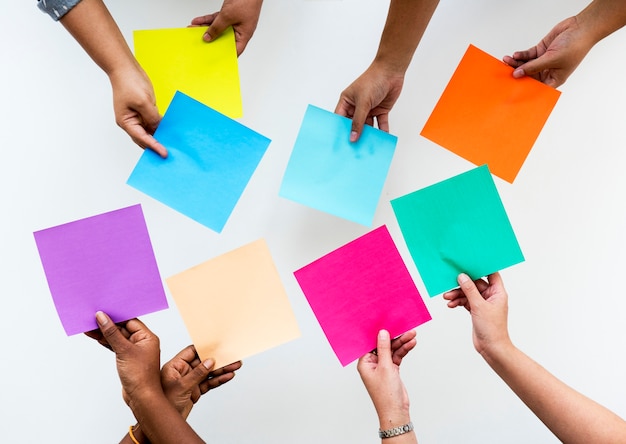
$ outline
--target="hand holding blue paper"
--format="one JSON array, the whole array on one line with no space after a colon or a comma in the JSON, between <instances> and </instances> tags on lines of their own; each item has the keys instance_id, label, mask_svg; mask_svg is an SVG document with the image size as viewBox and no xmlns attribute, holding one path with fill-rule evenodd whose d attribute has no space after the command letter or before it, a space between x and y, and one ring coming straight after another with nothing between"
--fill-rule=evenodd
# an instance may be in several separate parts
<instances>
[{"instance_id":1,"label":"hand holding blue paper","mask_svg":"<svg viewBox=\"0 0 626 444\"><path fill-rule=\"evenodd\" d=\"M269 139L181 93L177 91L154 136L168 149L169 156L164 160L148 150L144 152L127 182L130 185L217 232L221 231L270 143Z\"/></svg>"},{"instance_id":2,"label":"hand holding blue paper","mask_svg":"<svg viewBox=\"0 0 626 444\"><path fill-rule=\"evenodd\" d=\"M391 203L408 248L430 296L434 296L457 286L457 276L462 272L467 272L474 280L523 261L524 258L488 167L482 166L391 201Z\"/></svg>"},{"instance_id":3,"label":"hand holding blue paper","mask_svg":"<svg viewBox=\"0 0 626 444\"><path fill-rule=\"evenodd\" d=\"M395 149L397 137L366 125L362 135L357 142L350 143L351 120L313 106L309 105L306 112L281 185L280 196L367 226L371 226L382 190Z\"/></svg>"}]
</instances>

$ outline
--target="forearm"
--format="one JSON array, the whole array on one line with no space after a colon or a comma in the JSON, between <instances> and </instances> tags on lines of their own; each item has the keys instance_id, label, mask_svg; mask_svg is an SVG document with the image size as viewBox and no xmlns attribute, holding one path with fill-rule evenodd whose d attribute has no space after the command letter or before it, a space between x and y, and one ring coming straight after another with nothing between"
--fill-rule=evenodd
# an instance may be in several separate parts
<instances>
[{"instance_id":1,"label":"forearm","mask_svg":"<svg viewBox=\"0 0 626 444\"><path fill-rule=\"evenodd\" d=\"M583 10L576 16L577 21L589 36L594 44L626 25L626 2L623 0L594 0Z\"/></svg>"},{"instance_id":2,"label":"forearm","mask_svg":"<svg viewBox=\"0 0 626 444\"><path fill-rule=\"evenodd\" d=\"M508 343L483 353L483 357L492 368L517 395L554 434L563 442L569 444L597 442L608 443L626 443L626 422L612 412L566 385L518 349L510 341Z\"/></svg>"},{"instance_id":3,"label":"forearm","mask_svg":"<svg viewBox=\"0 0 626 444\"><path fill-rule=\"evenodd\" d=\"M404 75L410 63L414 53L440 0L391 0L389 10L376 57L374 63L381 63L387 66L389 70Z\"/></svg>"},{"instance_id":4,"label":"forearm","mask_svg":"<svg viewBox=\"0 0 626 444\"><path fill-rule=\"evenodd\" d=\"M102 68L109 77L116 72L126 69L135 69L139 66L116 23L104 4L102 0L82 0L60 20L63 25L83 48L98 66Z\"/></svg>"},{"instance_id":5,"label":"forearm","mask_svg":"<svg viewBox=\"0 0 626 444\"><path fill-rule=\"evenodd\" d=\"M141 425L141 430L143 433L152 444L173 444L182 442L186 444L205 443L187 423L178 412L170 403L161 390L150 390L132 397L129 404L137 420Z\"/></svg>"}]
</instances>

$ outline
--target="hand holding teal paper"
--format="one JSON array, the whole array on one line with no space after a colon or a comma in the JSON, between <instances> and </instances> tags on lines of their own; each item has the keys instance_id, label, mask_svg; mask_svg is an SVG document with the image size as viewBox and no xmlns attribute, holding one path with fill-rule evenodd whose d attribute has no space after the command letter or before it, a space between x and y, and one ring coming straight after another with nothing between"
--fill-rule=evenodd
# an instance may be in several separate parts
<instances>
[{"instance_id":1,"label":"hand holding teal paper","mask_svg":"<svg viewBox=\"0 0 626 444\"><path fill-rule=\"evenodd\" d=\"M458 273L465 272L475 279L521 262L524 258L487 165L477 168L391 201L392 206L409 250L428 292L431 297L456 287Z\"/></svg>"},{"instance_id":2,"label":"hand holding teal paper","mask_svg":"<svg viewBox=\"0 0 626 444\"><path fill-rule=\"evenodd\" d=\"M155 135L169 151L169 158L163 159L148 151L144 152L128 180L128 184L217 232L221 231L270 143L269 139L181 93L177 92L159 126Z\"/></svg>"},{"instance_id":3,"label":"hand holding teal paper","mask_svg":"<svg viewBox=\"0 0 626 444\"><path fill-rule=\"evenodd\" d=\"M306 112L281 185L280 196L352 221L367 226L371 226L386 177L394 154L397 137L366 125L362 135L356 143L349 142L352 120L310 105Z\"/></svg>"},{"instance_id":4,"label":"hand holding teal paper","mask_svg":"<svg viewBox=\"0 0 626 444\"><path fill-rule=\"evenodd\" d=\"M509 336L507 324L508 308L508 296L500 274L496 272L483 279L472 280L464 273L459 275L458 280L460 287L444 294L450 308L462 306L466 308L472 318L472 335L475 348L495 372L555 435L561 443L619 443L626 442L626 421L596 402L576 391L561 381L515 346Z\"/></svg>"}]
</instances>

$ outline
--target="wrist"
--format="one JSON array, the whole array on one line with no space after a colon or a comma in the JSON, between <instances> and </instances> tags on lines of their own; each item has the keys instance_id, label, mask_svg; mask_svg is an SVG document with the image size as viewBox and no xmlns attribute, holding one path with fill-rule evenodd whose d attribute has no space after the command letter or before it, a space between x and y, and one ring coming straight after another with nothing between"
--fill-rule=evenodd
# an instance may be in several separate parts
<instances>
[{"instance_id":1,"label":"wrist","mask_svg":"<svg viewBox=\"0 0 626 444\"><path fill-rule=\"evenodd\" d=\"M613 11L605 10L602 6L598 6L595 2L593 2L574 17L577 25L580 30L579 42L585 45L589 50L598 42L613 32L622 25L623 19L617 21L618 25L612 22L619 17L620 11Z\"/></svg>"},{"instance_id":2,"label":"wrist","mask_svg":"<svg viewBox=\"0 0 626 444\"><path fill-rule=\"evenodd\" d=\"M408 410L403 409L395 411L384 412L378 413L379 424L379 429L384 430L390 429L401 426L410 422L411 421L410 414Z\"/></svg>"},{"instance_id":3,"label":"wrist","mask_svg":"<svg viewBox=\"0 0 626 444\"><path fill-rule=\"evenodd\" d=\"M502 359L511 354L515 347L511 341L508 336L499 340L490 342L484 346L479 350L479 354L482 356L489 365L502 361Z\"/></svg>"},{"instance_id":4,"label":"wrist","mask_svg":"<svg viewBox=\"0 0 626 444\"><path fill-rule=\"evenodd\" d=\"M141 66L131 54L131 57L119 61L114 64L103 69L112 83L119 79L123 81L137 76L138 74L142 77L147 75Z\"/></svg>"},{"instance_id":5,"label":"wrist","mask_svg":"<svg viewBox=\"0 0 626 444\"><path fill-rule=\"evenodd\" d=\"M139 422L141 422L140 419L141 412L150 408L164 401L169 404L169 403L160 385L157 387L151 384L137 388L137 389L128 394L128 399L127 404Z\"/></svg>"},{"instance_id":6,"label":"wrist","mask_svg":"<svg viewBox=\"0 0 626 444\"><path fill-rule=\"evenodd\" d=\"M378 433L380 438L384 440L387 439L391 439L411 433L414 433L414 426L412 422L408 420L408 422L398 426L386 429L380 428ZM405 439L401 439L402 442L405 442Z\"/></svg>"},{"instance_id":7,"label":"wrist","mask_svg":"<svg viewBox=\"0 0 626 444\"><path fill-rule=\"evenodd\" d=\"M150 441L147 438L143 432L139 423L138 422L135 426L131 426L130 431L129 429L129 434L134 444L136 442L140 444L149 444Z\"/></svg>"},{"instance_id":8,"label":"wrist","mask_svg":"<svg viewBox=\"0 0 626 444\"><path fill-rule=\"evenodd\" d=\"M387 77L396 78L403 82L406 71L410 63L410 59L406 60L388 55L379 52L371 63L370 67L371 69L383 71Z\"/></svg>"}]
</instances>

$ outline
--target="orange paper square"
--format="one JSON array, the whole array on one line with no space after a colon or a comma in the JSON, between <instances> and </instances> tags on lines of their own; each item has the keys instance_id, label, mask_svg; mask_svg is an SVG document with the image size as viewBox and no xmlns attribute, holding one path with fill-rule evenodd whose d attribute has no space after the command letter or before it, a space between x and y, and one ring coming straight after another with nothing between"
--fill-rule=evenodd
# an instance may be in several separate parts
<instances>
[{"instance_id":1,"label":"orange paper square","mask_svg":"<svg viewBox=\"0 0 626 444\"><path fill-rule=\"evenodd\" d=\"M477 165L487 164L493 174L511 183L516 177L560 95L559 91L529 77L515 79L512 75L513 68L475 47L470 45L423 129L421 135Z\"/></svg>"}]
</instances>

